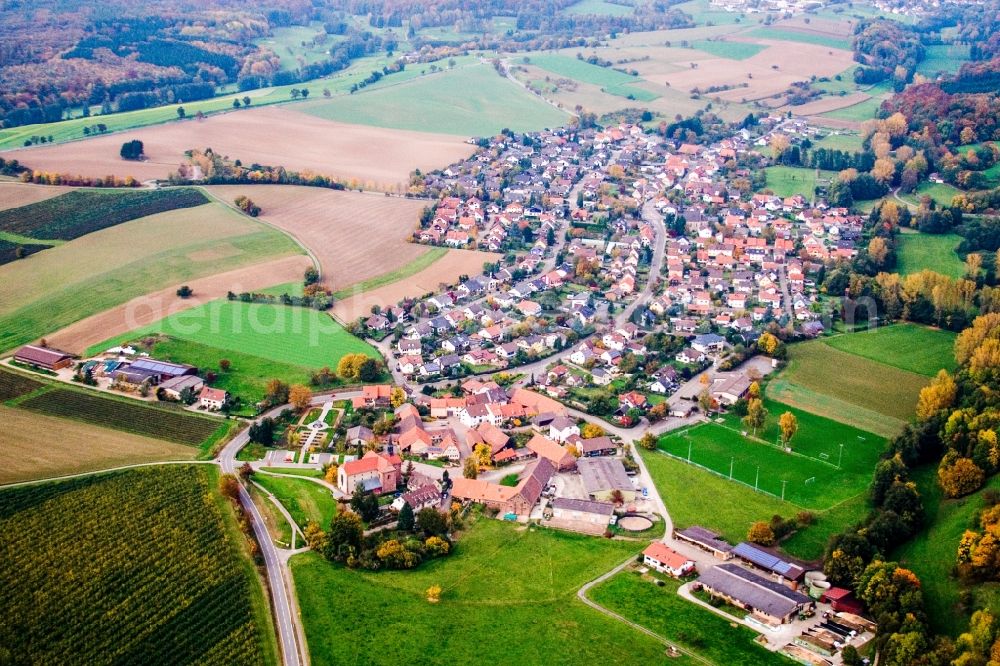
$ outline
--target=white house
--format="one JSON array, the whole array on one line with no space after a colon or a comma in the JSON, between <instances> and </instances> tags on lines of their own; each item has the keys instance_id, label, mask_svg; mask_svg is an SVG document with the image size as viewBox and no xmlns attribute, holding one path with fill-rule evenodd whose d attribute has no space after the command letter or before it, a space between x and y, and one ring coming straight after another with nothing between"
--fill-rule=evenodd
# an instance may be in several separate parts
<instances>
[{"instance_id":1,"label":"white house","mask_svg":"<svg viewBox=\"0 0 1000 666\"><path fill-rule=\"evenodd\" d=\"M684 576L694 571L696 567L695 563L667 546L661 542L655 541L648 546L643 552L643 563L648 566L660 572L679 578Z\"/></svg>"}]
</instances>

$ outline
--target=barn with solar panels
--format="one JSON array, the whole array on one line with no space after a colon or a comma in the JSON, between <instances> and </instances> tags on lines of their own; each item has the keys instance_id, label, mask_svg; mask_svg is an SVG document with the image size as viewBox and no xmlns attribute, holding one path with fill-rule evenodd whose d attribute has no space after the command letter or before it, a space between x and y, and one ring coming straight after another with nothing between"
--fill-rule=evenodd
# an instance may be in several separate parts
<instances>
[{"instance_id":1,"label":"barn with solar panels","mask_svg":"<svg viewBox=\"0 0 1000 666\"><path fill-rule=\"evenodd\" d=\"M805 573L805 569L800 565L786 561L769 552L756 547L748 543L743 542L733 548L732 554L750 566L767 572L778 577L779 581L785 584L792 589L797 589Z\"/></svg>"}]
</instances>

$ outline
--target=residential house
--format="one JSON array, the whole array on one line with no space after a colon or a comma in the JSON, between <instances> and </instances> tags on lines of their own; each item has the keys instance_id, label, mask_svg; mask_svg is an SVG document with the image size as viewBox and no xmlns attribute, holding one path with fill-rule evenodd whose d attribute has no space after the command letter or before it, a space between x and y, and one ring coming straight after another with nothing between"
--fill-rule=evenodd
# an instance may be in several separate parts
<instances>
[{"instance_id":1,"label":"residential house","mask_svg":"<svg viewBox=\"0 0 1000 666\"><path fill-rule=\"evenodd\" d=\"M396 490L401 473L402 461L398 456L369 451L361 459L347 462L340 466L338 470L338 488L347 495L352 495L356 487L360 485L365 491L379 494Z\"/></svg>"},{"instance_id":2,"label":"residential house","mask_svg":"<svg viewBox=\"0 0 1000 666\"><path fill-rule=\"evenodd\" d=\"M695 562L687 558L658 540L650 544L643 552L643 563L648 566L660 572L679 578L683 577L695 571L696 566Z\"/></svg>"},{"instance_id":3,"label":"residential house","mask_svg":"<svg viewBox=\"0 0 1000 666\"><path fill-rule=\"evenodd\" d=\"M201 408L214 411L220 410L226 402L228 395L226 391L219 389L204 386L198 396L199 404Z\"/></svg>"}]
</instances>

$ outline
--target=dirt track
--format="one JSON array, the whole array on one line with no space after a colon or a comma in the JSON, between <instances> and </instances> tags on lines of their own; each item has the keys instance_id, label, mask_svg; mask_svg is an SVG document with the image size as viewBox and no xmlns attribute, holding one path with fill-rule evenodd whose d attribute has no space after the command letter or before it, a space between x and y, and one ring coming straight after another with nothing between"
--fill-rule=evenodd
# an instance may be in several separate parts
<instances>
[{"instance_id":1,"label":"dirt track","mask_svg":"<svg viewBox=\"0 0 1000 666\"><path fill-rule=\"evenodd\" d=\"M416 168L427 170L444 167L471 154L475 148L458 137L347 124L324 120L286 108L264 107L197 119L190 119L63 144L20 149L3 153L5 158L18 160L34 169L95 177L108 175L133 176L140 180L164 178L182 163L184 150L210 148L230 158L344 178L355 178L375 186L387 187L406 182L411 171ZM143 141L147 160L140 162L123 161L119 155L121 144L130 138Z\"/></svg>"}]
</instances>

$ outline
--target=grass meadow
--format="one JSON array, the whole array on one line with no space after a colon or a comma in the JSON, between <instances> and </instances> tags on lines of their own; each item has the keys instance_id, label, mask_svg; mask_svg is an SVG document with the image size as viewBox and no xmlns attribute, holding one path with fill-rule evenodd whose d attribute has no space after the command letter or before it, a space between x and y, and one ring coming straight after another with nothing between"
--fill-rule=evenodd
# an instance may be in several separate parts
<instances>
[{"instance_id":1,"label":"grass meadow","mask_svg":"<svg viewBox=\"0 0 1000 666\"><path fill-rule=\"evenodd\" d=\"M582 604L575 595L580 586L640 552L640 543L609 540L482 519L460 537L451 556L426 563L415 570L372 572L352 570L328 562L312 552L293 557L291 567L313 665L350 663L387 664L427 662L452 663L536 663L559 664L604 663L620 660L623 648L628 650L629 660L638 663L662 662L664 647L657 641ZM426 590L434 584L443 588L439 604L426 602ZM359 656L357 645L379 645Z\"/></svg>"},{"instance_id":2,"label":"grass meadow","mask_svg":"<svg viewBox=\"0 0 1000 666\"><path fill-rule=\"evenodd\" d=\"M814 197L816 184L816 170L802 167L773 166L765 168L766 182L765 187L773 191L776 196L786 197L799 194L810 200ZM831 171L820 171L820 178L832 179L836 174Z\"/></svg>"},{"instance_id":3,"label":"grass meadow","mask_svg":"<svg viewBox=\"0 0 1000 666\"><path fill-rule=\"evenodd\" d=\"M821 116L833 119L857 122L873 119L882 103L883 100L879 97L872 97L866 100L850 106L820 114Z\"/></svg>"},{"instance_id":4,"label":"grass meadow","mask_svg":"<svg viewBox=\"0 0 1000 666\"><path fill-rule=\"evenodd\" d=\"M887 437L895 435L913 416L918 393L928 380L926 376L900 369L831 347L821 339L788 346L788 364L780 374L768 382L765 392L768 398Z\"/></svg>"},{"instance_id":5,"label":"grass meadow","mask_svg":"<svg viewBox=\"0 0 1000 666\"><path fill-rule=\"evenodd\" d=\"M23 260L0 267L0 350L6 350L166 286L284 256L303 253L301 249L287 236L218 204L207 205L157 214L91 233Z\"/></svg>"},{"instance_id":6,"label":"grass meadow","mask_svg":"<svg viewBox=\"0 0 1000 666\"><path fill-rule=\"evenodd\" d=\"M561 10L561 13L572 15L584 15L589 14L605 16L625 16L634 13L634 9L630 6L608 2L604 0L579 0L579 1Z\"/></svg>"},{"instance_id":7,"label":"grass meadow","mask_svg":"<svg viewBox=\"0 0 1000 666\"><path fill-rule=\"evenodd\" d=\"M302 529L310 522L315 522L324 528L328 527L336 511L336 502L330 490L323 485L304 479L286 478L265 474L255 474L254 481L273 494Z\"/></svg>"},{"instance_id":8,"label":"grass meadow","mask_svg":"<svg viewBox=\"0 0 1000 666\"><path fill-rule=\"evenodd\" d=\"M329 120L391 128L467 136L492 135L505 127L519 132L559 126L568 121L569 116L540 100L516 84L498 75L489 65L481 64L429 75L392 86L387 86L329 100L319 100L296 108L302 111ZM498 104L497 99L504 99L504 104Z\"/></svg>"},{"instance_id":9,"label":"grass meadow","mask_svg":"<svg viewBox=\"0 0 1000 666\"><path fill-rule=\"evenodd\" d=\"M902 275L907 275L924 270L931 270L955 278L961 277L965 272L964 262L955 251L962 239L958 234L926 234L918 232L914 233L903 233L898 236L898 242L896 271Z\"/></svg>"},{"instance_id":10,"label":"grass meadow","mask_svg":"<svg viewBox=\"0 0 1000 666\"><path fill-rule=\"evenodd\" d=\"M851 152L860 152L863 150L862 139L859 134L830 134L813 143L815 148L826 148L832 150L839 150Z\"/></svg>"},{"instance_id":11,"label":"grass meadow","mask_svg":"<svg viewBox=\"0 0 1000 666\"><path fill-rule=\"evenodd\" d=\"M637 572L624 570L589 591L588 597L606 608L671 640L716 664L731 666L787 666L792 663L783 656L768 650L754 641L758 634L750 628L736 624L679 596L677 592L682 582L665 577L642 576ZM658 579L665 584L661 587L655 584Z\"/></svg>"},{"instance_id":12,"label":"grass meadow","mask_svg":"<svg viewBox=\"0 0 1000 666\"><path fill-rule=\"evenodd\" d=\"M688 429L672 432L660 439L660 450L711 470L735 482L789 502L805 509L824 510L864 493L885 442L881 437L768 399L764 404L769 413L765 427L756 434L744 433L743 427L735 415L727 415L724 423L704 423ZM785 452L776 445L778 434L777 419L785 411L790 411L797 417L799 428L791 443L792 453Z\"/></svg>"},{"instance_id":13,"label":"grass meadow","mask_svg":"<svg viewBox=\"0 0 1000 666\"><path fill-rule=\"evenodd\" d=\"M969 61L969 46L954 44L940 44L926 46L926 57L918 64L916 72L925 76L933 77L939 74L952 74L957 72L963 63Z\"/></svg>"},{"instance_id":14,"label":"grass meadow","mask_svg":"<svg viewBox=\"0 0 1000 666\"><path fill-rule=\"evenodd\" d=\"M804 43L851 51L851 39L846 37L842 38L829 35L771 27L759 27L741 34L748 37Z\"/></svg>"},{"instance_id":15,"label":"grass meadow","mask_svg":"<svg viewBox=\"0 0 1000 666\"><path fill-rule=\"evenodd\" d=\"M267 602L230 504L217 494L218 472L210 466L168 466L111 473L0 491L0 525L6 538L0 544L0 578L4 591L0 606L4 618L0 638L7 649L42 663L64 661L69 653L82 663L111 662L277 664L277 651Z\"/></svg>"},{"instance_id":16,"label":"grass meadow","mask_svg":"<svg viewBox=\"0 0 1000 666\"><path fill-rule=\"evenodd\" d=\"M711 40L698 40L692 43L693 48L718 57L734 60L744 60L757 54L768 47L764 45L747 42L739 42L727 41L720 39L715 39Z\"/></svg>"},{"instance_id":17,"label":"grass meadow","mask_svg":"<svg viewBox=\"0 0 1000 666\"><path fill-rule=\"evenodd\" d=\"M946 183L934 183L927 181L922 181L913 193L902 195L903 199L915 206L919 205L923 196L928 196L939 206L946 207L951 206L953 198L958 195L962 194L962 191Z\"/></svg>"},{"instance_id":18,"label":"grass meadow","mask_svg":"<svg viewBox=\"0 0 1000 666\"><path fill-rule=\"evenodd\" d=\"M953 351L956 333L910 323L900 323L875 329L840 335L823 340L826 344L836 349L847 352L907 371L930 377L934 376L942 368L953 372L956 366Z\"/></svg>"}]
</instances>

